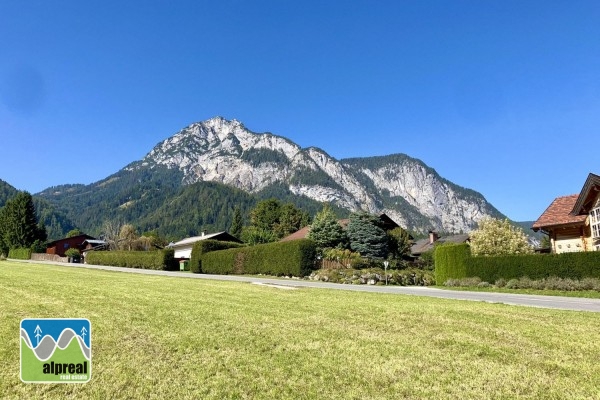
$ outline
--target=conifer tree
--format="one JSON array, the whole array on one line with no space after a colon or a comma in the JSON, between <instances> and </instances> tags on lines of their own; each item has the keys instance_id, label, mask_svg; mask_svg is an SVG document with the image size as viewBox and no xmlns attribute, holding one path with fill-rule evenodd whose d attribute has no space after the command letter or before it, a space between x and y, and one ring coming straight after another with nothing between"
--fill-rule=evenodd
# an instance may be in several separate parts
<instances>
[{"instance_id":1,"label":"conifer tree","mask_svg":"<svg viewBox=\"0 0 600 400\"><path fill-rule=\"evenodd\" d=\"M370 257L383 258L387 257L388 251L388 238L386 233L380 226L381 221L377 217L364 212L360 212L351 214L347 230L351 250L359 253L365 257Z\"/></svg>"},{"instance_id":2,"label":"conifer tree","mask_svg":"<svg viewBox=\"0 0 600 400\"><path fill-rule=\"evenodd\" d=\"M234 210L233 219L232 224L230 230L230 234L239 239L241 237L243 226L243 221L241 211L239 207L240 206L236 206Z\"/></svg>"},{"instance_id":3,"label":"conifer tree","mask_svg":"<svg viewBox=\"0 0 600 400\"><path fill-rule=\"evenodd\" d=\"M346 233L338 221L335 215L329 206L326 203L323 208L315 217L313 222L310 227L308 238L314 241L320 251L327 248L345 248L348 240Z\"/></svg>"},{"instance_id":4,"label":"conifer tree","mask_svg":"<svg viewBox=\"0 0 600 400\"><path fill-rule=\"evenodd\" d=\"M9 249L18 248L29 248L37 242L39 244L47 239L46 228L42 225L38 225L35 209L32 197L28 192L20 192L11 200L7 201L5 205L0 211L0 242L1 252L6 253Z\"/></svg>"}]
</instances>

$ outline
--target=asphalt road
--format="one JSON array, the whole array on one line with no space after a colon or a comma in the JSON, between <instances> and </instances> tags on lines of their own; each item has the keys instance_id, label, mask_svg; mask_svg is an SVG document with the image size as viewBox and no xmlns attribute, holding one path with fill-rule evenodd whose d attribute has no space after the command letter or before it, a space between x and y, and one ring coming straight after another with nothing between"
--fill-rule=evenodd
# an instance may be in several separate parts
<instances>
[{"instance_id":1,"label":"asphalt road","mask_svg":"<svg viewBox=\"0 0 600 400\"><path fill-rule=\"evenodd\" d=\"M244 282L266 285L282 289L305 288L312 288L344 290L383 293L422 296L458 300L476 301L492 303L499 303L511 305L557 309L577 311L600 312L600 299L519 294L484 292L459 291L417 286L386 286L364 285L351 285L285 278L267 278L231 275L218 275L185 273L174 271L162 271L82 264L17 260L10 260L42 264L51 264L69 267L93 269L152 275L168 276L181 278Z\"/></svg>"}]
</instances>

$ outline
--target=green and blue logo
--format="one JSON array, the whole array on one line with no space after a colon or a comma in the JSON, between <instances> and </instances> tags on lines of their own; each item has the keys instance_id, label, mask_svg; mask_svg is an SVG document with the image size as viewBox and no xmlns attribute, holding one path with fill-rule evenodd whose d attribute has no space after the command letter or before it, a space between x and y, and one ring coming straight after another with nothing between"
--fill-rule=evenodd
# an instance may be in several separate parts
<instances>
[{"instance_id":1,"label":"green and blue logo","mask_svg":"<svg viewBox=\"0 0 600 400\"><path fill-rule=\"evenodd\" d=\"M87 319L22 319L20 326L21 381L28 383L85 383L91 379L91 322Z\"/></svg>"}]
</instances>

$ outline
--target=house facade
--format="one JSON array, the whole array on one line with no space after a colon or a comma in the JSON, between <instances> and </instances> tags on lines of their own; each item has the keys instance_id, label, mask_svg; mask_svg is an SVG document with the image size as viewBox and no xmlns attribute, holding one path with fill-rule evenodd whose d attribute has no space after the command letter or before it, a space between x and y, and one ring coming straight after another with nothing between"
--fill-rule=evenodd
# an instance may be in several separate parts
<instances>
[{"instance_id":1,"label":"house facade","mask_svg":"<svg viewBox=\"0 0 600 400\"><path fill-rule=\"evenodd\" d=\"M600 251L600 176L590 173L587 178L580 193L567 196L562 196L555 199L532 226L533 231L541 231L547 234L550 239L552 253L558 253L589 251Z\"/></svg>"},{"instance_id":2,"label":"house facade","mask_svg":"<svg viewBox=\"0 0 600 400\"><path fill-rule=\"evenodd\" d=\"M64 258L66 250L74 248L80 251L84 250L86 241L95 240L95 238L91 236L84 234L75 236L61 239L50 242L46 245L46 254L54 254Z\"/></svg>"},{"instance_id":3,"label":"house facade","mask_svg":"<svg viewBox=\"0 0 600 400\"><path fill-rule=\"evenodd\" d=\"M228 233L224 231L211 234L205 234L204 232L199 236L189 237L174 243L169 244L167 247L174 249L174 258L180 260L189 260L191 256L192 249L195 243L202 240L215 240L239 243L242 243L242 241Z\"/></svg>"}]
</instances>

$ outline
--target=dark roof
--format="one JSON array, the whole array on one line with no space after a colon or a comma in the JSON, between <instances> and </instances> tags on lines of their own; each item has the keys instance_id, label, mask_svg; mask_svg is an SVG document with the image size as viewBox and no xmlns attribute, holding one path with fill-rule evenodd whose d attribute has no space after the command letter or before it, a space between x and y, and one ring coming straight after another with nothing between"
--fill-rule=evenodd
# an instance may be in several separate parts
<instances>
[{"instance_id":1,"label":"dark roof","mask_svg":"<svg viewBox=\"0 0 600 400\"><path fill-rule=\"evenodd\" d=\"M51 242L48 242L46 246L51 247L56 244L65 241L71 241L76 239L79 240L83 243L84 240L95 240L96 238L86 234L80 234L82 235L78 235L66 238L59 239Z\"/></svg>"},{"instance_id":2,"label":"dark roof","mask_svg":"<svg viewBox=\"0 0 600 400\"><path fill-rule=\"evenodd\" d=\"M456 243L458 244L467 242L469 239L469 234L458 234L456 235L452 235L440 237L433 243L431 243L430 238L425 238L417 240L411 247L411 255L419 255L430 250L434 248L435 244L450 243Z\"/></svg>"},{"instance_id":3,"label":"dark roof","mask_svg":"<svg viewBox=\"0 0 600 400\"><path fill-rule=\"evenodd\" d=\"M571 212L573 210L579 196L577 193L572 195L559 197L555 199L532 226L532 229L536 231L542 229L553 226L570 225L572 224L577 225L583 224L586 219L587 215L572 215Z\"/></svg>"},{"instance_id":4,"label":"dark roof","mask_svg":"<svg viewBox=\"0 0 600 400\"><path fill-rule=\"evenodd\" d=\"M577 198L575 202L571 211L571 214L575 215L588 214L593 207L594 207L594 203L600 191L600 176L590 173L587 178L580 193Z\"/></svg>"}]
</instances>

